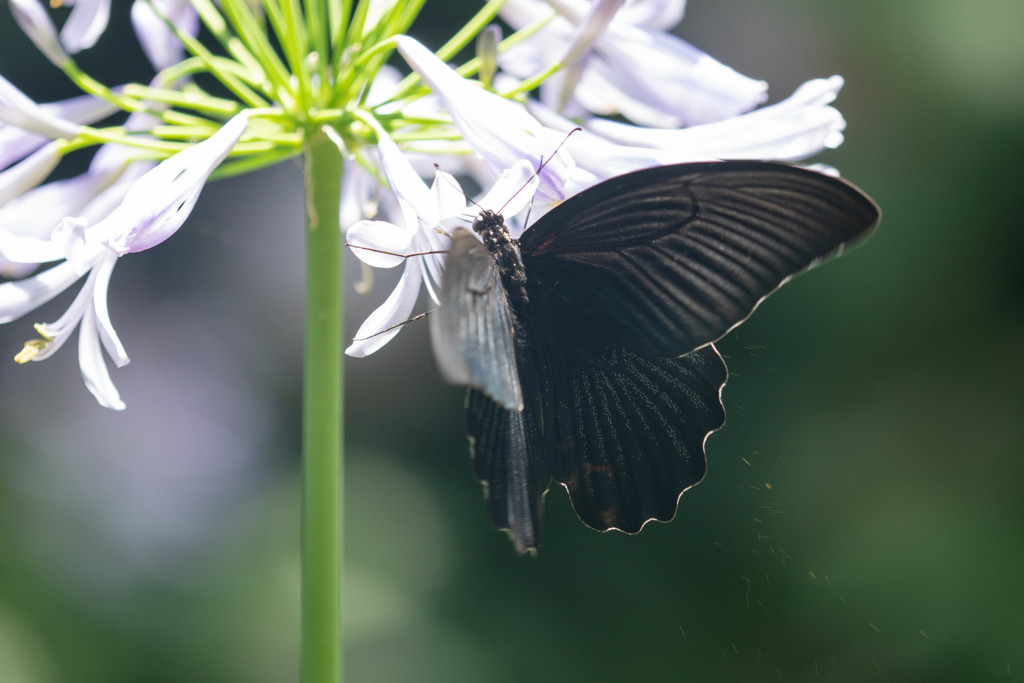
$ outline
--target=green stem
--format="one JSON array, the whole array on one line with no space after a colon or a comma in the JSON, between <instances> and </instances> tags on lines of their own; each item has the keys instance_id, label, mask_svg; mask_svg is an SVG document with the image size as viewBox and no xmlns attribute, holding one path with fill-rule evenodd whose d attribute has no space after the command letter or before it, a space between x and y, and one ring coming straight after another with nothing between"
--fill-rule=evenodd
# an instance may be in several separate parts
<instances>
[{"instance_id":1,"label":"green stem","mask_svg":"<svg viewBox=\"0 0 1024 683\"><path fill-rule=\"evenodd\" d=\"M302 608L302 644L301 677L302 683L339 683L342 679L341 591L343 486L342 457L343 375L342 354L342 259L339 209L342 168L341 152L322 130L311 131L305 144L305 168L307 231L307 275L303 407Z\"/></svg>"}]
</instances>

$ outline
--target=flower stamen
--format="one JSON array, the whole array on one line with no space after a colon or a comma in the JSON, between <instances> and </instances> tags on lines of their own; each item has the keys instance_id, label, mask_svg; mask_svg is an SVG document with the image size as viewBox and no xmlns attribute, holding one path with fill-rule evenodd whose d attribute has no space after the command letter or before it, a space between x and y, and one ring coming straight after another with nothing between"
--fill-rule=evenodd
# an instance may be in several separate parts
<instances>
[{"instance_id":1,"label":"flower stamen","mask_svg":"<svg viewBox=\"0 0 1024 683\"><path fill-rule=\"evenodd\" d=\"M14 361L20 364L25 364L33 360L53 343L53 337L46 332L46 328L44 324L38 323L34 325L41 338L29 340L25 342L22 350L14 357Z\"/></svg>"}]
</instances>

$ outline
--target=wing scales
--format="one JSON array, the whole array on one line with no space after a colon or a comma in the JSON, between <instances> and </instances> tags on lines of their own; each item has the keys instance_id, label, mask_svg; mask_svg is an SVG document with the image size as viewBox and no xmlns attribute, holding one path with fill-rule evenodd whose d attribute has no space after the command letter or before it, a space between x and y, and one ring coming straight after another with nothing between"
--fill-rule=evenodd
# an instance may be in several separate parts
<instances>
[{"instance_id":1,"label":"wing scales","mask_svg":"<svg viewBox=\"0 0 1024 683\"><path fill-rule=\"evenodd\" d=\"M557 295L556 308L583 312L611 330L626 346L650 356L678 356L716 340L745 319L764 298L795 275L821 262L872 229L880 218L876 205L855 187L838 179L785 165L753 162L721 162L661 167L622 176L585 191L556 208L525 232L521 241L523 258L531 280Z\"/></svg>"},{"instance_id":2,"label":"wing scales","mask_svg":"<svg viewBox=\"0 0 1024 683\"><path fill-rule=\"evenodd\" d=\"M479 391L471 389L466 396L467 428L476 476L484 485L489 518L495 527L508 530L517 554L523 554L538 548L540 541L543 497L550 483L550 476L545 458L538 420L538 395L536 391L526 391L527 400L522 410L504 408ZM523 379L525 387L533 387L534 373L530 373Z\"/></svg>"},{"instance_id":3,"label":"wing scales","mask_svg":"<svg viewBox=\"0 0 1024 683\"><path fill-rule=\"evenodd\" d=\"M598 530L613 528L635 534L650 520L668 521L674 516L680 495L703 478L706 468L704 443L708 435L724 424L724 408L719 397L727 376L725 364L711 345L679 359L647 359L614 342L577 352L565 347L551 358L553 382L545 400L551 401L554 418L548 440L558 445L547 453L552 476L568 489L575 511L586 524Z\"/></svg>"}]
</instances>

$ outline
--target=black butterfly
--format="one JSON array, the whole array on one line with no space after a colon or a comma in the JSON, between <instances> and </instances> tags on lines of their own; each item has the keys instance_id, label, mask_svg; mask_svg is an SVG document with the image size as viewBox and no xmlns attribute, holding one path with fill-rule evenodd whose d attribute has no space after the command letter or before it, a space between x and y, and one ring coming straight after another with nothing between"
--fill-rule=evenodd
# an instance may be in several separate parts
<instances>
[{"instance_id":1,"label":"black butterfly","mask_svg":"<svg viewBox=\"0 0 1024 683\"><path fill-rule=\"evenodd\" d=\"M674 517L681 493L701 481L707 469L703 443L726 419L720 395L729 374L713 343L746 319L764 298L795 275L834 255L878 225L880 210L866 194L843 180L781 164L756 162L710 162L659 167L626 174L598 184L556 206L515 240L510 237L500 214L484 210L472 225L482 241L466 230L457 230L447 259L439 310L431 318L432 346L444 379L469 387L467 402L468 433L477 477L484 484L491 522L508 531L519 554L539 545L543 498L552 478L566 487L579 518L591 528L636 533L650 520L667 521Z\"/></svg>"}]
</instances>

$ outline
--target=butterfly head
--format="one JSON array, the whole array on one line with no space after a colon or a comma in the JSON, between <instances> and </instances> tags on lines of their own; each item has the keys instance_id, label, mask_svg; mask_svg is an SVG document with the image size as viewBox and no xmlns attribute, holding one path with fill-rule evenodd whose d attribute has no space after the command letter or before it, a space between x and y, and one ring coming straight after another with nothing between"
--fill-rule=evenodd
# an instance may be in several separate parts
<instances>
[{"instance_id":1,"label":"butterfly head","mask_svg":"<svg viewBox=\"0 0 1024 683\"><path fill-rule=\"evenodd\" d=\"M500 213L486 209L481 211L472 224L473 231L480 235L485 242L499 239L499 236L509 239L508 231L503 217Z\"/></svg>"}]
</instances>

